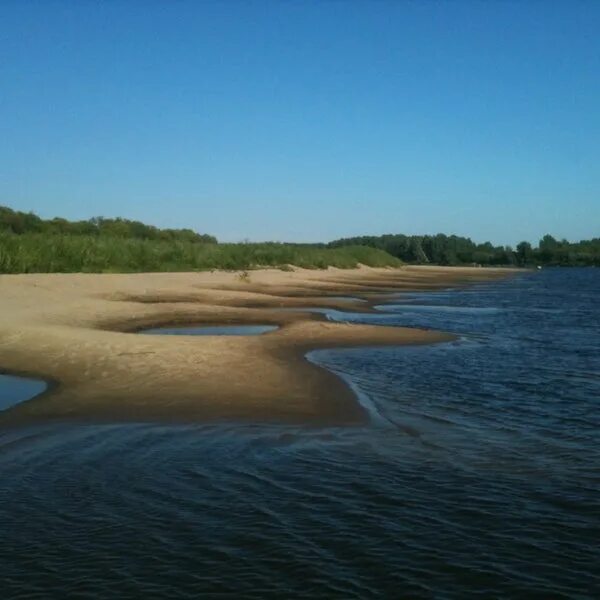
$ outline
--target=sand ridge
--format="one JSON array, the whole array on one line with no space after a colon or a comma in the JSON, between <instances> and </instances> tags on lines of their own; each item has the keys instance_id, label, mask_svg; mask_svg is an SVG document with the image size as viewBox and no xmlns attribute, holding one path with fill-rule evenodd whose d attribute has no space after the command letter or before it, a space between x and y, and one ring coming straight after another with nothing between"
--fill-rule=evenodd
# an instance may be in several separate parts
<instances>
[{"instance_id":1,"label":"sand ridge","mask_svg":"<svg viewBox=\"0 0 600 600\"><path fill-rule=\"evenodd\" d=\"M308 351L321 348L435 343L455 339L449 334L419 329L329 322L321 315L301 311L308 306L367 312L389 292L439 289L505 277L515 272L507 269L420 267L381 269L362 267L351 270L253 270L246 275L228 272L115 274L48 274L0 275L0 370L36 374L56 383L45 394L0 413L0 424L43 419L126 420L191 420L238 419L350 424L363 422L367 416L351 391L338 377L304 359ZM262 335L245 337L213 336L143 336L134 332L147 326L194 324L276 324L280 329ZM352 295L363 302L339 298Z\"/></svg>"}]
</instances>

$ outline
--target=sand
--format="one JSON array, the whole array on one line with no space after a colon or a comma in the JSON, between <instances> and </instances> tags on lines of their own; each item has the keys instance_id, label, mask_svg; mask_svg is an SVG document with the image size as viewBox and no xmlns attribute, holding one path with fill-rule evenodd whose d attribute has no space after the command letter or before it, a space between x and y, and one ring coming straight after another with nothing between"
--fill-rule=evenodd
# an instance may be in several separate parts
<instances>
[{"instance_id":1,"label":"sand","mask_svg":"<svg viewBox=\"0 0 600 600\"><path fill-rule=\"evenodd\" d=\"M509 276L515 271L500 269L421 267L378 269L363 267L352 270L253 270L247 275L229 272L114 274L46 274L0 275L0 371L31 374L52 382L46 393L0 413L0 424L55 419L118 421L176 421L241 420L347 424L363 423L367 416L351 391L337 376L305 360L306 352L320 348L422 344L450 341L454 336L441 332L407 328L327 322L322 315L302 311L302 307L327 307L367 312L389 292L439 289ZM277 324L280 329L258 336L149 336L134 333L141 328L176 324ZM353 302L332 297L351 295L368 302Z\"/></svg>"}]
</instances>

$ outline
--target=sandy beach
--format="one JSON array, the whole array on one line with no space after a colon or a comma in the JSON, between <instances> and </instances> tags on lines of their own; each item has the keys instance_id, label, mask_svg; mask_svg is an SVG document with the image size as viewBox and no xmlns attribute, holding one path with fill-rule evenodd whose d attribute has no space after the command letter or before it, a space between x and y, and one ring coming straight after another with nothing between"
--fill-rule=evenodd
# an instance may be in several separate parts
<instances>
[{"instance_id":1,"label":"sandy beach","mask_svg":"<svg viewBox=\"0 0 600 600\"><path fill-rule=\"evenodd\" d=\"M509 276L514 271L502 269L422 267L379 269L363 267L352 270L252 270L247 275L231 272L112 274L33 274L0 276L0 372L24 373L41 377L52 383L46 393L1 413L0 424L50 419L121 420L193 420L244 419L349 424L363 422L366 414L348 387L337 376L306 361L305 353L318 348L423 344L452 340L451 334L426 330L328 322L322 315L301 311L307 307L324 307L367 312L389 292L434 290ZM274 324L279 329L259 336L148 336L135 333L141 329L175 324ZM353 296L363 301L346 300L339 296Z\"/></svg>"}]
</instances>

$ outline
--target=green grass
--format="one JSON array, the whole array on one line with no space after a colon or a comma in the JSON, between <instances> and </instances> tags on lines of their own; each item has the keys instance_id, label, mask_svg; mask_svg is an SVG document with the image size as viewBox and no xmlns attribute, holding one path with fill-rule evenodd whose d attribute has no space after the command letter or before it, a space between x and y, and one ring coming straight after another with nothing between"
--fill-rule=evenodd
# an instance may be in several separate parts
<instances>
[{"instance_id":1,"label":"green grass","mask_svg":"<svg viewBox=\"0 0 600 600\"><path fill-rule=\"evenodd\" d=\"M342 268L353 268L359 263L376 267L399 266L402 262L381 250L363 246L347 246L339 248L273 243L214 244L179 241L163 241L117 238L102 236L27 234L18 235L0 233L0 273L85 272L141 272L207 270L215 269L242 270L263 267L285 268L288 264L300 267L321 269L330 266Z\"/></svg>"}]
</instances>

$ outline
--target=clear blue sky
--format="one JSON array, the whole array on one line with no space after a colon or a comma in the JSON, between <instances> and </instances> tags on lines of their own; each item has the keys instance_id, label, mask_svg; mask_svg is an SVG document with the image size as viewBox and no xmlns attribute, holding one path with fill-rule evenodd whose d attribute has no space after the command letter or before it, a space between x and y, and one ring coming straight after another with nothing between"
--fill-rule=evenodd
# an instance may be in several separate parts
<instances>
[{"instance_id":1,"label":"clear blue sky","mask_svg":"<svg viewBox=\"0 0 600 600\"><path fill-rule=\"evenodd\" d=\"M546 232L571 239L600 236L600 2L596 1L358 1L221 2L181 1L116 2L0 0L0 203L48 217L124 216L161 226L194 228L222 239L318 241L359 234L445 232L471 236L474 240L513 244L522 239L535 241Z\"/></svg>"}]
</instances>

